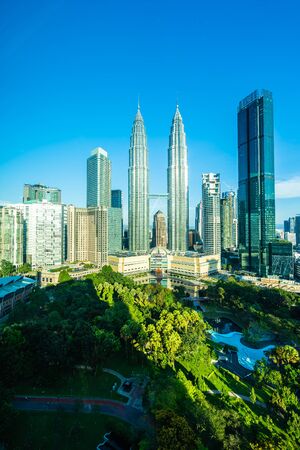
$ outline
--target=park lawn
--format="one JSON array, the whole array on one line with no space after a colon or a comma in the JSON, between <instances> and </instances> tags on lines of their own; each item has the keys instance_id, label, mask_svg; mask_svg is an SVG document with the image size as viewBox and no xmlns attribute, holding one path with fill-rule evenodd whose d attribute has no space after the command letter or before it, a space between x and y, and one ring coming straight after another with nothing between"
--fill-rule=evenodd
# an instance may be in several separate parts
<instances>
[{"instance_id":1,"label":"park lawn","mask_svg":"<svg viewBox=\"0 0 300 450\"><path fill-rule=\"evenodd\" d=\"M117 427L121 430L125 429L125 435L129 425L116 418L94 413L88 414L80 413L74 414L61 411L62 412L19 412L15 421L14 432L10 438L8 450L21 450L25 449L40 450L51 450L55 449L62 450L80 450L95 449L98 444L103 441L104 433L111 431Z\"/></svg>"},{"instance_id":2,"label":"park lawn","mask_svg":"<svg viewBox=\"0 0 300 450\"><path fill-rule=\"evenodd\" d=\"M100 368L96 375L88 371L81 369L77 369L71 374L61 375L57 378L53 378L51 385L39 385L30 380L26 381L22 384L17 386L14 390L16 394L33 395L75 396L82 397L99 397L112 399L127 402L127 398L112 391L112 387L116 381L118 388L120 384L120 380L113 375L103 372Z\"/></svg>"},{"instance_id":3,"label":"park lawn","mask_svg":"<svg viewBox=\"0 0 300 450\"><path fill-rule=\"evenodd\" d=\"M222 392L227 393L231 391L241 395L250 396L251 390L253 385L233 374L229 371L223 368L219 369L213 367L209 375L202 378L205 384L200 387L204 391L208 389L214 390L218 390ZM265 386L261 388L255 387L255 393L258 401L267 402L270 397L271 393L271 388Z\"/></svg>"},{"instance_id":4,"label":"park lawn","mask_svg":"<svg viewBox=\"0 0 300 450\"><path fill-rule=\"evenodd\" d=\"M151 364L144 355L136 350L131 348L131 346L128 346L128 353L115 353L108 357L105 362L104 367L118 371L121 374L126 377L141 375L146 376L151 374Z\"/></svg>"}]
</instances>

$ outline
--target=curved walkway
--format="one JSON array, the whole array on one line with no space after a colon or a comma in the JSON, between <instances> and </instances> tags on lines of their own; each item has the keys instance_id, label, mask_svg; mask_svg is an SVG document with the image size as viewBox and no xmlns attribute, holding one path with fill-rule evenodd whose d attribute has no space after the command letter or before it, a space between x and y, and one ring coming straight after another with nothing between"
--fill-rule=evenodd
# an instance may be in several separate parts
<instances>
[{"instance_id":1,"label":"curved walkway","mask_svg":"<svg viewBox=\"0 0 300 450\"><path fill-rule=\"evenodd\" d=\"M228 394L231 397L233 397L241 399L248 402L252 402L249 396L247 396L240 394L234 393L236 392L229 391ZM220 395L224 393L218 390L208 390L204 392L209 394L216 395ZM266 403L260 401L256 401L255 404L264 408L268 407L267 406Z\"/></svg>"},{"instance_id":2,"label":"curved walkway","mask_svg":"<svg viewBox=\"0 0 300 450\"><path fill-rule=\"evenodd\" d=\"M13 405L17 410L32 411L54 411L63 410L69 412L81 412L88 413L95 412L116 417L127 422L133 426L138 428L145 429L151 427L151 423L148 417L140 410L129 405L117 401L101 398L60 397L48 396L49 397L17 395L13 401Z\"/></svg>"}]
</instances>

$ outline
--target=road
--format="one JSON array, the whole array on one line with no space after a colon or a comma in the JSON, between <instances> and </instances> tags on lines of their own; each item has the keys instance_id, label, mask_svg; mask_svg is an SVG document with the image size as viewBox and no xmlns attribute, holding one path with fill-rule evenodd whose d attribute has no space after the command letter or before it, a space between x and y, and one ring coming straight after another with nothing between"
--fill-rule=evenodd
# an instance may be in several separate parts
<instances>
[{"instance_id":1,"label":"road","mask_svg":"<svg viewBox=\"0 0 300 450\"><path fill-rule=\"evenodd\" d=\"M96 412L107 415L116 417L138 428L145 429L151 427L151 423L149 419L142 411L120 402L112 400L100 398L59 397L49 396L48 397L40 396L23 396L19 395L14 397L13 405L17 410L32 411L56 411L61 410L69 412L83 412L87 413Z\"/></svg>"}]
</instances>

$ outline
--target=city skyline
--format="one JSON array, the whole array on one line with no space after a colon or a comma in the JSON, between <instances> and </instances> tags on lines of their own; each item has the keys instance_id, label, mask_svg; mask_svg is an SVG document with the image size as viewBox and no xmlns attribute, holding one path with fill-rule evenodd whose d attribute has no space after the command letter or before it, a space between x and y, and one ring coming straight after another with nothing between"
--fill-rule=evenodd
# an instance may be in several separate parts
<instances>
[{"instance_id":1,"label":"city skyline","mask_svg":"<svg viewBox=\"0 0 300 450\"><path fill-rule=\"evenodd\" d=\"M190 223L193 222L194 208L201 198L201 174L211 172L221 173L223 191L237 188L237 135L236 110L239 100L258 87L272 91L274 99L275 147L275 178L277 182L277 223L300 212L300 182L299 169L300 139L298 105L300 101L298 82L300 65L296 57L300 32L297 22L299 3L289 0L284 8L255 1L249 7L233 1L232 14L227 14L229 6L220 1L218 6L193 1L185 8L170 8L166 5L131 3L118 5L118 18L112 5L94 4L88 9L67 1L63 5L54 0L51 5L7 4L2 19L0 54L2 58L0 121L0 201L20 202L23 184L40 182L62 189L63 202L85 207L85 179L84 163L91 149L100 146L108 150L113 166L112 188L123 190L126 210L127 184L124 169L127 165L128 139L138 96L140 95L148 136L150 178L150 192L165 192L169 125L177 100L184 118L189 152L190 180ZM245 32L245 21L248 26L254 22L256 31L250 36ZM180 23L182 32L177 34L175 23ZM72 170L66 171L68 164ZM156 31L153 36L153 23Z\"/></svg>"}]
</instances>

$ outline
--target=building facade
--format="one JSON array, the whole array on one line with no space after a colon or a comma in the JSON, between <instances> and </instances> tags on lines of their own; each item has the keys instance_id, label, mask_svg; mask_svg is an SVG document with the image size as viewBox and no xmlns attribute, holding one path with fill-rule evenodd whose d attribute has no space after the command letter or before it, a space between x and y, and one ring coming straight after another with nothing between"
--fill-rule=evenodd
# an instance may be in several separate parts
<instances>
[{"instance_id":1,"label":"building facade","mask_svg":"<svg viewBox=\"0 0 300 450\"><path fill-rule=\"evenodd\" d=\"M111 162L108 157L107 152L103 149L98 147L91 151L91 155L87 161L87 207L110 207L111 203Z\"/></svg>"},{"instance_id":2,"label":"building facade","mask_svg":"<svg viewBox=\"0 0 300 450\"><path fill-rule=\"evenodd\" d=\"M107 264L108 250L108 209L103 207L91 208L77 208L71 204L68 208L68 262L83 261L90 262L100 267Z\"/></svg>"},{"instance_id":3,"label":"building facade","mask_svg":"<svg viewBox=\"0 0 300 450\"><path fill-rule=\"evenodd\" d=\"M24 225L23 212L13 206L0 206L0 261L5 260L10 262L16 266L22 265L24 260Z\"/></svg>"},{"instance_id":4,"label":"building facade","mask_svg":"<svg viewBox=\"0 0 300 450\"><path fill-rule=\"evenodd\" d=\"M237 234L236 204L236 193L232 191L224 192L220 201L221 223L221 248L227 250L231 250L236 248Z\"/></svg>"},{"instance_id":5,"label":"building facade","mask_svg":"<svg viewBox=\"0 0 300 450\"><path fill-rule=\"evenodd\" d=\"M139 273L144 273L149 272L149 254L143 254L139 255L130 253L122 252L123 253L108 256L108 263L114 271L122 273L124 275L129 275Z\"/></svg>"},{"instance_id":6,"label":"building facade","mask_svg":"<svg viewBox=\"0 0 300 450\"><path fill-rule=\"evenodd\" d=\"M24 224L24 262L31 264L33 269L59 265L63 263L64 259L65 237L64 223L65 213L65 206L60 204L55 204L44 201L41 203L35 203L17 204L13 206L23 212Z\"/></svg>"},{"instance_id":7,"label":"building facade","mask_svg":"<svg viewBox=\"0 0 300 450\"><path fill-rule=\"evenodd\" d=\"M294 264L293 247L292 243L287 241L281 240L275 240L269 244L269 271L271 275L276 275L283 278L290 279L294 278Z\"/></svg>"},{"instance_id":8,"label":"building facade","mask_svg":"<svg viewBox=\"0 0 300 450\"><path fill-rule=\"evenodd\" d=\"M149 249L149 181L148 154L146 134L143 118L140 111L139 105L138 110L133 125L130 141L129 158L128 181L128 216L129 250L133 252L147 253Z\"/></svg>"},{"instance_id":9,"label":"building facade","mask_svg":"<svg viewBox=\"0 0 300 450\"><path fill-rule=\"evenodd\" d=\"M110 207L108 210L108 253L111 254L116 252L120 252L122 249L122 208L114 207Z\"/></svg>"},{"instance_id":10,"label":"building facade","mask_svg":"<svg viewBox=\"0 0 300 450\"><path fill-rule=\"evenodd\" d=\"M173 118L169 139L168 158L168 168L167 172L168 184L168 248L172 251L186 251L188 244L189 216L188 170L186 137L182 118L179 109L177 105L175 114Z\"/></svg>"},{"instance_id":11,"label":"building facade","mask_svg":"<svg viewBox=\"0 0 300 450\"><path fill-rule=\"evenodd\" d=\"M204 253L208 255L216 255L221 253L221 231L220 208L220 174L207 173L202 175L202 193L203 223L203 237Z\"/></svg>"},{"instance_id":12,"label":"building facade","mask_svg":"<svg viewBox=\"0 0 300 450\"><path fill-rule=\"evenodd\" d=\"M21 276L12 276L8 277L0 278L0 319L8 315L12 311L14 307L18 302L26 300L34 287L36 285L36 281L30 278L25 277Z\"/></svg>"},{"instance_id":13,"label":"building facade","mask_svg":"<svg viewBox=\"0 0 300 450\"><path fill-rule=\"evenodd\" d=\"M284 221L284 232L295 233L295 217L289 217L289 219Z\"/></svg>"},{"instance_id":14,"label":"building facade","mask_svg":"<svg viewBox=\"0 0 300 450\"><path fill-rule=\"evenodd\" d=\"M294 225L294 231L296 235L296 246L300 246L300 215L296 215Z\"/></svg>"},{"instance_id":15,"label":"building facade","mask_svg":"<svg viewBox=\"0 0 300 450\"><path fill-rule=\"evenodd\" d=\"M40 202L47 201L54 204L61 204L61 190L57 188L51 187L46 186L41 184L35 184L33 185L29 184L25 184L23 190L23 203Z\"/></svg>"},{"instance_id":16,"label":"building facade","mask_svg":"<svg viewBox=\"0 0 300 450\"><path fill-rule=\"evenodd\" d=\"M202 240L202 201L200 201L197 205L195 209L195 226L196 238L196 242L198 242Z\"/></svg>"},{"instance_id":17,"label":"building facade","mask_svg":"<svg viewBox=\"0 0 300 450\"><path fill-rule=\"evenodd\" d=\"M162 211L161 212L160 210L155 213L153 221L152 242L152 247L161 247L166 248L167 246L167 229L165 216Z\"/></svg>"},{"instance_id":18,"label":"building facade","mask_svg":"<svg viewBox=\"0 0 300 450\"><path fill-rule=\"evenodd\" d=\"M241 265L243 269L255 272L260 275L266 275L268 271L269 260L268 255L268 245L275 237L275 200L274 177L274 143L273 120L273 101L271 92L263 90L254 92L240 102L238 113L238 155L239 177L238 203L239 217L239 249L241 260Z\"/></svg>"},{"instance_id":19,"label":"building facade","mask_svg":"<svg viewBox=\"0 0 300 450\"><path fill-rule=\"evenodd\" d=\"M111 190L111 207L116 208L123 208L123 195L122 190Z\"/></svg>"}]
</instances>

